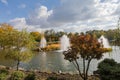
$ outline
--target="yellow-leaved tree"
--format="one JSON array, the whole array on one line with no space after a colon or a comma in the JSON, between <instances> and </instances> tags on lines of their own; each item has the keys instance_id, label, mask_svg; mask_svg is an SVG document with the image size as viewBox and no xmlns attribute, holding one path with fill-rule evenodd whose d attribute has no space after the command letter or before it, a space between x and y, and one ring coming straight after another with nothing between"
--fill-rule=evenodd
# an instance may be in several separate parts
<instances>
[{"instance_id":1,"label":"yellow-leaved tree","mask_svg":"<svg viewBox=\"0 0 120 80\"><path fill-rule=\"evenodd\" d=\"M11 28L13 27L7 24L1 24L0 31L0 52L1 52L6 55L6 58L9 58L15 60L17 63L17 70L18 70L20 62L20 61L24 61L28 60L31 56L32 55L31 50L31 49L34 45L34 40L32 36L31 38L31 35L25 30L19 31L15 29Z\"/></svg>"}]
</instances>

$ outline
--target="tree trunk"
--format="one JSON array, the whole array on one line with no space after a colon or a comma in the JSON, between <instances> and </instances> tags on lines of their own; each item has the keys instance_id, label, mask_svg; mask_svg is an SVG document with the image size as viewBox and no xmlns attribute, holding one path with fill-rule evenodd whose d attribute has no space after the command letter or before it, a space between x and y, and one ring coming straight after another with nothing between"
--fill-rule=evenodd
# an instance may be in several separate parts
<instances>
[{"instance_id":1,"label":"tree trunk","mask_svg":"<svg viewBox=\"0 0 120 80\"><path fill-rule=\"evenodd\" d=\"M79 72L80 77L83 79L83 75L81 73L78 62L76 61L78 60L75 60L76 66L77 64L77 69Z\"/></svg>"},{"instance_id":2,"label":"tree trunk","mask_svg":"<svg viewBox=\"0 0 120 80\"><path fill-rule=\"evenodd\" d=\"M20 62L18 59L17 64L17 72L19 70L19 66Z\"/></svg>"},{"instance_id":3,"label":"tree trunk","mask_svg":"<svg viewBox=\"0 0 120 80\"><path fill-rule=\"evenodd\" d=\"M86 74L85 73L86 69L85 64L85 58L83 58L83 70L84 80L86 80Z\"/></svg>"},{"instance_id":4,"label":"tree trunk","mask_svg":"<svg viewBox=\"0 0 120 80\"><path fill-rule=\"evenodd\" d=\"M88 61L86 72L86 80L88 79L88 72L91 60L93 59L91 57Z\"/></svg>"}]
</instances>

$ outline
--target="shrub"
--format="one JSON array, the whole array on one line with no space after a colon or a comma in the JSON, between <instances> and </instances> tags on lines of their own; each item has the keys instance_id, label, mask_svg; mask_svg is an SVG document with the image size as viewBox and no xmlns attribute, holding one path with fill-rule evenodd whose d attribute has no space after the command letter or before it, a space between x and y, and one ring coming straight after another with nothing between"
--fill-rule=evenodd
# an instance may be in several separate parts
<instances>
[{"instance_id":1,"label":"shrub","mask_svg":"<svg viewBox=\"0 0 120 80\"><path fill-rule=\"evenodd\" d=\"M6 78L9 73L9 71L5 69L1 69L0 72L0 80L6 80Z\"/></svg>"},{"instance_id":2,"label":"shrub","mask_svg":"<svg viewBox=\"0 0 120 80\"><path fill-rule=\"evenodd\" d=\"M13 72L11 76L11 80L22 80L23 79L25 74L23 72L19 71L14 71L16 72Z\"/></svg>"},{"instance_id":3,"label":"shrub","mask_svg":"<svg viewBox=\"0 0 120 80\"><path fill-rule=\"evenodd\" d=\"M0 73L0 80L6 80L7 75L4 73Z\"/></svg>"},{"instance_id":4,"label":"shrub","mask_svg":"<svg viewBox=\"0 0 120 80\"><path fill-rule=\"evenodd\" d=\"M98 73L100 76L101 80L120 80L120 64L119 64L112 59L104 59L103 61L98 64Z\"/></svg>"},{"instance_id":5,"label":"shrub","mask_svg":"<svg viewBox=\"0 0 120 80\"><path fill-rule=\"evenodd\" d=\"M48 77L47 80L57 80L57 77Z\"/></svg>"},{"instance_id":6,"label":"shrub","mask_svg":"<svg viewBox=\"0 0 120 80\"><path fill-rule=\"evenodd\" d=\"M36 80L36 76L35 73L31 73L27 75L25 79L26 80Z\"/></svg>"},{"instance_id":7,"label":"shrub","mask_svg":"<svg viewBox=\"0 0 120 80\"><path fill-rule=\"evenodd\" d=\"M58 44L52 44L48 45L45 49L47 51L59 50L60 49L60 45Z\"/></svg>"},{"instance_id":8,"label":"shrub","mask_svg":"<svg viewBox=\"0 0 120 80\"><path fill-rule=\"evenodd\" d=\"M0 74L3 73L7 75L9 74L9 71L6 69L1 69L0 72Z\"/></svg>"}]
</instances>

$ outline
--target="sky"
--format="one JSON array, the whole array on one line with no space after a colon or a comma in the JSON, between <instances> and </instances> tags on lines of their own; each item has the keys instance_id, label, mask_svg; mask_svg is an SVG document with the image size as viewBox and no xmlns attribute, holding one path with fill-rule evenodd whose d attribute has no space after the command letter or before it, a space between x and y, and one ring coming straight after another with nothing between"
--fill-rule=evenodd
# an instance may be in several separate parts
<instances>
[{"instance_id":1,"label":"sky","mask_svg":"<svg viewBox=\"0 0 120 80\"><path fill-rule=\"evenodd\" d=\"M118 19L120 16L120 0L0 0L0 23L7 23L13 26L14 26L15 29L17 29L21 30L25 28L29 31L37 31L41 32L43 30L53 29L56 31L75 32L84 32L90 30L102 30L115 29L117 24Z\"/></svg>"}]
</instances>

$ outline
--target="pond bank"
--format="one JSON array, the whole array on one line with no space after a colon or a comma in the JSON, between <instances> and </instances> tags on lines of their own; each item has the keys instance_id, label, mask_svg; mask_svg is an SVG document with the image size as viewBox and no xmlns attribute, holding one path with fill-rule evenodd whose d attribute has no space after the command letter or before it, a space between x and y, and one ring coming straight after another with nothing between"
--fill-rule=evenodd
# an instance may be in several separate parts
<instances>
[{"instance_id":1,"label":"pond bank","mask_svg":"<svg viewBox=\"0 0 120 80\"><path fill-rule=\"evenodd\" d=\"M21 69L21 70L18 71L22 71L25 75L26 76L31 73L34 73L35 74L36 80L82 80L79 76L78 74L73 74L58 72L59 73L51 72L42 72L37 70L31 71L26 71ZM9 67L4 66L0 65L0 71L4 69L8 71L9 72L9 76L11 76L12 73L16 71L16 70ZM101 80L96 76L91 75L90 77L89 75L89 80ZM6 79L9 80L11 79ZM21 79L24 80L26 79ZM1 74L1 73L0 72L0 74ZM24 76L24 78L25 78L25 77Z\"/></svg>"}]
</instances>

